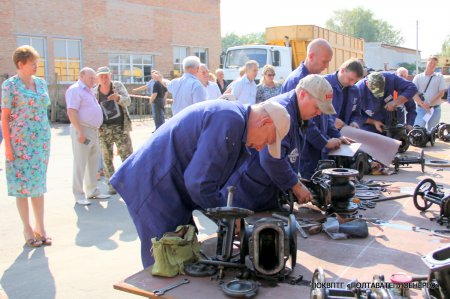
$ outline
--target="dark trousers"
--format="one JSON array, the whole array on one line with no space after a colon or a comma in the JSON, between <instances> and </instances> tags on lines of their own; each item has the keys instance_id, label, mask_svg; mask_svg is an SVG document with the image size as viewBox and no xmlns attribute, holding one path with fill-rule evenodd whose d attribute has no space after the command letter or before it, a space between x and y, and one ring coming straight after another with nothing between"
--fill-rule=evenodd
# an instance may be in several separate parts
<instances>
[{"instance_id":1,"label":"dark trousers","mask_svg":"<svg viewBox=\"0 0 450 299\"><path fill-rule=\"evenodd\" d=\"M152 112L155 124L156 129L158 129L165 121L164 109L164 105L161 103L159 102L163 102L163 99L156 99L154 103L152 103Z\"/></svg>"}]
</instances>

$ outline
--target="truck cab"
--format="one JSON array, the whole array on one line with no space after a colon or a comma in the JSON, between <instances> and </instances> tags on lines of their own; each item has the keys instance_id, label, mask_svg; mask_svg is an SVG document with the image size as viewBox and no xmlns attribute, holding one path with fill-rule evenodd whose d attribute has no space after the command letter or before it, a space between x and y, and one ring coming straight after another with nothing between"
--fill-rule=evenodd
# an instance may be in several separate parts
<instances>
[{"instance_id":1,"label":"truck cab","mask_svg":"<svg viewBox=\"0 0 450 299\"><path fill-rule=\"evenodd\" d=\"M223 63L224 78L227 82L231 82L239 77L239 70L248 60L254 60L258 62L259 66L259 71L256 79L259 83L263 66L267 64L274 66L276 73L275 81L282 83L292 71L292 51L290 47L266 45L246 45L244 46L237 46L228 48L225 55Z\"/></svg>"}]
</instances>

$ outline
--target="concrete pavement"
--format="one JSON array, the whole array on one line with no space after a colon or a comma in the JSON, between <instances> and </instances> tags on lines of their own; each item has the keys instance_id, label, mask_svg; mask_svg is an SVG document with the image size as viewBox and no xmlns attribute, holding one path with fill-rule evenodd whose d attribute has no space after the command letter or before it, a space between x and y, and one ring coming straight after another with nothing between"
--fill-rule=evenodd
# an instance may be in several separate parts
<instances>
[{"instance_id":1,"label":"concrete pavement","mask_svg":"<svg viewBox=\"0 0 450 299\"><path fill-rule=\"evenodd\" d=\"M137 298L135 296L112 289L113 284L142 269L139 252L140 246L135 229L122 199L117 195L108 200L93 200L92 205L86 207L76 206L71 191L72 162L71 141L67 124L52 124L52 143L50 163L48 171L45 216L48 233L53 239L53 246L31 249L23 246L24 242L21 224L14 198L7 196L4 166L4 145L0 150L0 191L0 238L2 242L0 248L0 298L20 299L25 298ZM135 122L132 134L133 145L136 150L148 137L154 129L153 121ZM199 229L202 234L213 232L214 225L202 218ZM443 121L450 123L450 105L443 104ZM106 186L102 181L99 186L106 192ZM121 163L117 156L115 166Z\"/></svg>"},{"instance_id":2,"label":"concrete pavement","mask_svg":"<svg viewBox=\"0 0 450 299\"><path fill-rule=\"evenodd\" d=\"M47 184L48 191L45 195L45 217L48 233L53 239L53 245L34 249L24 247L21 222L17 211L15 198L7 196L4 162L4 145L0 150L0 212L0 239L2 240L0 248L0 298L20 299L27 298L51 299L56 298L133 298L136 297L113 289L113 284L142 269L139 252L140 246L135 229L123 200L117 195L107 200L92 200L91 206L83 207L75 204L71 191L72 163L72 151L68 124L52 124L52 134L51 155L48 169ZM154 129L153 121L140 122L133 122L132 141L136 150L148 137ZM99 184L101 189L106 192L106 185L102 180ZM120 158L115 157L115 165L120 165Z\"/></svg>"}]
</instances>

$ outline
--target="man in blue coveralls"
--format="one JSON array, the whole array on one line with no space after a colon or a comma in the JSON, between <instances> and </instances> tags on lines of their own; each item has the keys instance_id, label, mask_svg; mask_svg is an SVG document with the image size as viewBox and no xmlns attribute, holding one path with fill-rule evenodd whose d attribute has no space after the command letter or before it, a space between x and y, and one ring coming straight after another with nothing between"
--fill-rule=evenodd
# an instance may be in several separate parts
<instances>
[{"instance_id":1,"label":"man in blue coveralls","mask_svg":"<svg viewBox=\"0 0 450 299\"><path fill-rule=\"evenodd\" d=\"M306 138L307 142L305 144L300 162L300 172L303 178L310 179L316 170L319 160L326 158L328 151L335 148L339 147L341 143L349 144L349 140L342 136L338 130L345 125L349 125L358 128L358 122L361 116L360 107L360 99L359 90L354 85L363 75L363 67L357 59L349 59L343 63L337 71L333 74L326 75L325 79L329 82L333 89L333 105L336 111L337 115L322 115L314 118L307 130ZM317 126L317 129L312 126Z\"/></svg>"},{"instance_id":2,"label":"man in blue coveralls","mask_svg":"<svg viewBox=\"0 0 450 299\"><path fill-rule=\"evenodd\" d=\"M261 211L276 208L279 191L285 192L291 189L299 202L303 203L311 200L312 196L308 189L298 179L299 165L299 157L303 146L304 132L307 120L322 113L336 114L332 104L332 89L329 83L320 75L309 75L300 80L295 90L277 96L267 101L279 103L286 108L291 118L289 133L282 141L280 158L275 158L271 156L266 148L259 152L252 151L251 157L236 171L228 181L226 185L236 187L233 204L238 207L247 208L256 211ZM225 196L227 188L223 188L221 192Z\"/></svg>"},{"instance_id":3,"label":"man in blue coveralls","mask_svg":"<svg viewBox=\"0 0 450 299\"><path fill-rule=\"evenodd\" d=\"M390 126L390 112L397 111L397 119L402 120L404 115L400 106L404 106L407 112L406 119L406 125L410 128L413 126L416 115L416 106L413 97L419 92L413 83L402 78L393 73L387 72L373 72L365 78L356 83L356 87L359 89L361 98L361 111L362 115L359 122L360 129L376 133L383 133L383 126ZM396 90L398 94L397 99L393 100L393 94Z\"/></svg>"},{"instance_id":4,"label":"man in blue coveralls","mask_svg":"<svg viewBox=\"0 0 450 299\"><path fill-rule=\"evenodd\" d=\"M151 254L151 238L156 237L160 238L165 232L174 231L178 225L192 223L192 210L203 209L226 206L226 199L219 191L237 166L241 164L249 155L247 146L259 151L265 148L275 160L280 158L280 145L290 126L290 117L285 108L278 103L270 102L253 105L246 108L239 103L222 100L215 100L198 103L185 108L160 127L143 146L129 157L111 179L111 183L125 201L141 241L141 257L144 268L149 266L155 262Z\"/></svg>"}]
</instances>

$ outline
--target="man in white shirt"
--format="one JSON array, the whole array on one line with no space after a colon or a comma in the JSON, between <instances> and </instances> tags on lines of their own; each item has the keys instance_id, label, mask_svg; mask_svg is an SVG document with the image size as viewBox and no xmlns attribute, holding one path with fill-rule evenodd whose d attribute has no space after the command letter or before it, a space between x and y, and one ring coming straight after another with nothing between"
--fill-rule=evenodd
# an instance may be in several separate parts
<instances>
[{"instance_id":1,"label":"man in white shirt","mask_svg":"<svg viewBox=\"0 0 450 299\"><path fill-rule=\"evenodd\" d=\"M233 84L231 93L237 100L243 104L256 104L256 97L257 87L254 81L257 75L259 67L258 63L253 60L249 60L245 65L245 74L240 78L236 80Z\"/></svg>"},{"instance_id":2,"label":"man in white shirt","mask_svg":"<svg viewBox=\"0 0 450 299\"><path fill-rule=\"evenodd\" d=\"M218 84L214 82L209 81L209 70L205 64L200 64L199 71L197 75L198 80L199 80L204 87L206 91L207 95L207 100L211 100L220 98L222 94L221 93Z\"/></svg>"},{"instance_id":3,"label":"man in white shirt","mask_svg":"<svg viewBox=\"0 0 450 299\"><path fill-rule=\"evenodd\" d=\"M423 94L424 101L434 110L432 115L427 124L423 118L427 111L423 108L417 105L417 115L415 119L414 125L418 125L422 127L426 127L429 131L440 122L441 112L440 103L441 105L441 99L445 93L446 87L445 80L442 74L434 72L439 59L435 56L429 56L426 66L425 72L419 74L414 77L413 82L416 86L419 92Z\"/></svg>"},{"instance_id":4,"label":"man in white shirt","mask_svg":"<svg viewBox=\"0 0 450 299\"><path fill-rule=\"evenodd\" d=\"M174 115L179 112L186 107L198 102L205 101L207 97L206 91L196 76L199 70L200 62L199 58L195 56L189 56L183 59L183 67L184 73L182 77L173 80L169 83L167 87L169 92L172 94L173 98L172 111Z\"/></svg>"}]
</instances>

